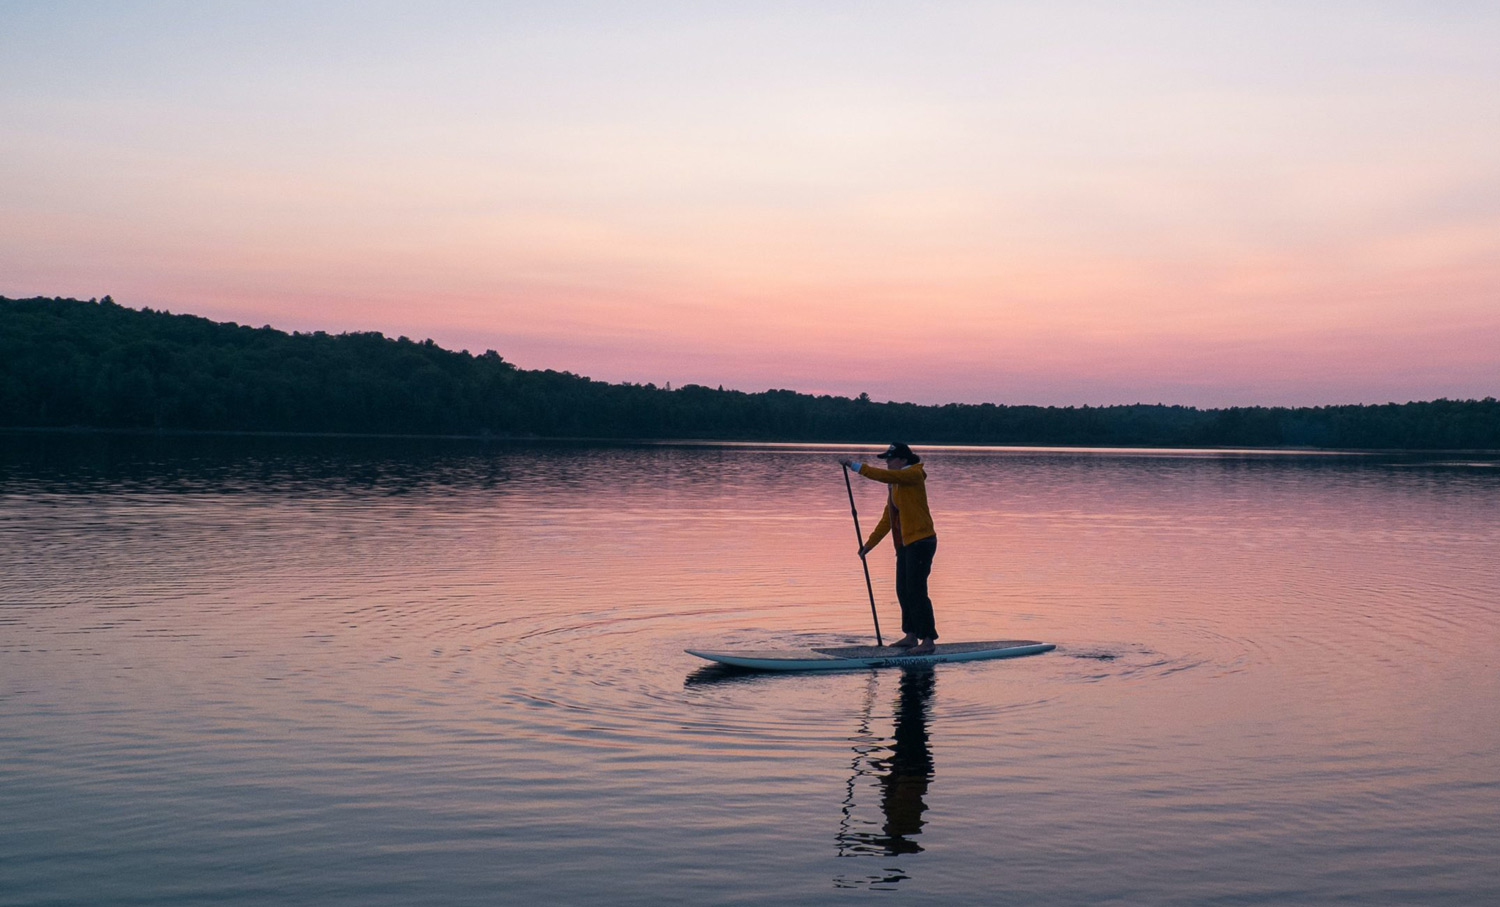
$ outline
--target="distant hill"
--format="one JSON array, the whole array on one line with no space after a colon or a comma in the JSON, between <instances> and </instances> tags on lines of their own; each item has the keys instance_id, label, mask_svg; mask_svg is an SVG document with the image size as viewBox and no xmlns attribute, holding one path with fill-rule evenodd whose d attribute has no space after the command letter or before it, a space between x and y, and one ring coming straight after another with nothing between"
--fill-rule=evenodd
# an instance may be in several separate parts
<instances>
[{"instance_id":1,"label":"distant hill","mask_svg":"<svg viewBox=\"0 0 1500 907\"><path fill-rule=\"evenodd\" d=\"M1306 408L1235 408L1212 410L1160 405L1060 407L952 404L929 406L803 394L783 389L752 393L688 385L675 389L596 381L566 372L521 370L492 351L477 356L378 333L293 333L121 306L110 300L0 299L0 426L565 437L880 442L895 438L917 443L1464 449L1500 449L1500 404L1494 399Z\"/></svg>"}]
</instances>

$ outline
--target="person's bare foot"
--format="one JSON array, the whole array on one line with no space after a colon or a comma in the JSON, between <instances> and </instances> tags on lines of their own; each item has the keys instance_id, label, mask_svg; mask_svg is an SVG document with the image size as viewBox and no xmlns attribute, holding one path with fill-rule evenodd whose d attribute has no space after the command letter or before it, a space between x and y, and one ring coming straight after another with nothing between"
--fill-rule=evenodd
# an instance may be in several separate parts
<instances>
[{"instance_id":1,"label":"person's bare foot","mask_svg":"<svg viewBox=\"0 0 1500 907\"><path fill-rule=\"evenodd\" d=\"M917 637L911 634L907 634L903 638L892 643L890 646L900 648L909 648L918 645L919 641Z\"/></svg>"},{"instance_id":2,"label":"person's bare foot","mask_svg":"<svg viewBox=\"0 0 1500 907\"><path fill-rule=\"evenodd\" d=\"M932 654L935 650L935 640L923 640L909 650L910 654Z\"/></svg>"}]
</instances>

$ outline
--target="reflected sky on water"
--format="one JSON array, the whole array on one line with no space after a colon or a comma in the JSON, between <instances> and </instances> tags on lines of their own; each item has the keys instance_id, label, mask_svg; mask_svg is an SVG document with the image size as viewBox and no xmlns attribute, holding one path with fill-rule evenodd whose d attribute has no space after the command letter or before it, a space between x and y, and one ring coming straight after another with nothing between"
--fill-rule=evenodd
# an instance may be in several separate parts
<instances>
[{"instance_id":1,"label":"reflected sky on water","mask_svg":"<svg viewBox=\"0 0 1500 907\"><path fill-rule=\"evenodd\" d=\"M941 547L931 585L944 640L1031 638L1058 643L1055 653L1006 661L775 678L704 667L685 646L776 648L864 643L872 632L837 456L862 449L831 446L505 444L453 441L78 436L0 435L0 903L658 903L822 903L890 887L919 903L1080 903L1477 903L1500 895L1500 676L1492 656L1500 644L1500 471L1485 457L945 449L925 451ZM888 548L870 557L883 624L897 624ZM878 512L880 486L856 485L861 514Z\"/></svg>"}]
</instances>

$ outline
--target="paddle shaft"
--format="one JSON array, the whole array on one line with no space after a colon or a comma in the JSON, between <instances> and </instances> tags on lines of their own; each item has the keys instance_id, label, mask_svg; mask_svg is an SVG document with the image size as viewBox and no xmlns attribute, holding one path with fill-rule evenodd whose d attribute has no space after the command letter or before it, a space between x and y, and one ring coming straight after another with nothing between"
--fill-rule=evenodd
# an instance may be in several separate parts
<instances>
[{"instance_id":1,"label":"paddle shaft","mask_svg":"<svg viewBox=\"0 0 1500 907\"><path fill-rule=\"evenodd\" d=\"M881 635L866 555L863 553L864 539L859 522L847 466L842 466L843 472L846 484L856 535L861 551L860 557L866 582L878 645L883 646L883 639Z\"/></svg>"}]
</instances>

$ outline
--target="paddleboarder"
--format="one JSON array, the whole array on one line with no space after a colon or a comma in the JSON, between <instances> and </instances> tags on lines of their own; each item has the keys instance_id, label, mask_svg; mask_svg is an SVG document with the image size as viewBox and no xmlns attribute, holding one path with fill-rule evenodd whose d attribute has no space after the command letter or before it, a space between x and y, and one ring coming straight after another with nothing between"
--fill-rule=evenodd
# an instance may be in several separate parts
<instances>
[{"instance_id":1,"label":"paddleboarder","mask_svg":"<svg viewBox=\"0 0 1500 907\"><path fill-rule=\"evenodd\" d=\"M937 637L932 604L928 594L928 581L937 544L936 534L925 491L926 473L919 457L905 443L893 442L877 457L885 462L884 469L850 459L841 461L844 466L862 476L889 485L887 501L882 518L858 551L862 559L889 532L896 550L896 590L902 613L902 626L905 636L891 645L910 649L914 655L933 652Z\"/></svg>"}]
</instances>

